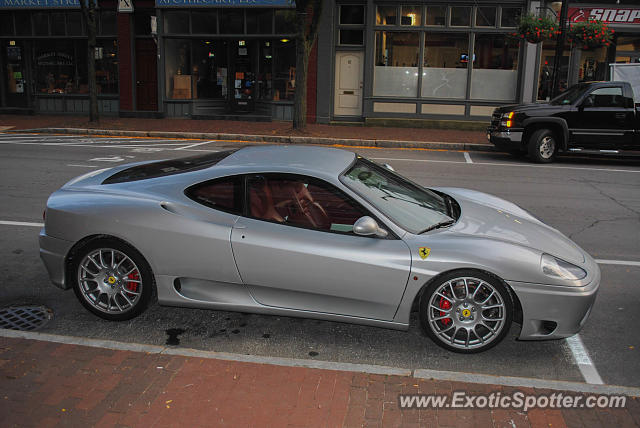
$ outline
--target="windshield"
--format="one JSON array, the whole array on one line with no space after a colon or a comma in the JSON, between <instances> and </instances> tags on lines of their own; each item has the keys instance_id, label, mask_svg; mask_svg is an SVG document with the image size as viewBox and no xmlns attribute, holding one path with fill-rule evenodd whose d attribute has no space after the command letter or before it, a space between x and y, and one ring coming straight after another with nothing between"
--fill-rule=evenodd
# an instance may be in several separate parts
<instances>
[{"instance_id":1,"label":"windshield","mask_svg":"<svg viewBox=\"0 0 640 428\"><path fill-rule=\"evenodd\" d=\"M359 157L354 165L343 177L343 183L360 195L402 228L412 233L420 233L442 222L448 222L453 219L447 215L447 205L445 200L442 196L409 181L396 173L363 158Z\"/></svg>"},{"instance_id":2,"label":"windshield","mask_svg":"<svg viewBox=\"0 0 640 428\"><path fill-rule=\"evenodd\" d=\"M569 88L561 94L549 102L552 105L565 105L572 104L579 99L588 86L587 84L577 84Z\"/></svg>"}]
</instances>

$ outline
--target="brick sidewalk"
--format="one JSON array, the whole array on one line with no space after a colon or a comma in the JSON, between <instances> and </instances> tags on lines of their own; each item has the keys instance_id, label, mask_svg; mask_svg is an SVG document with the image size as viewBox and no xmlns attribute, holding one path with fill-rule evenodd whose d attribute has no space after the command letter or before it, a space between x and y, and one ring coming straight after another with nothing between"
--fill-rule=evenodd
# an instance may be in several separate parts
<instances>
[{"instance_id":1,"label":"brick sidewalk","mask_svg":"<svg viewBox=\"0 0 640 428\"><path fill-rule=\"evenodd\" d=\"M421 379L405 376L390 376L229 361L213 359L132 352L15 338L0 338L0 411L3 426L153 427L177 426L200 427L317 427L430 427L595 427L599 426L622 427L640 426L640 399L629 398L625 409L593 410L567 410L535 409L525 413L514 410L453 410L449 409L399 410L397 399L399 393L449 394L453 391L465 391L474 394L496 392L510 394L516 389L507 387ZM542 394L550 391L519 388L521 392Z\"/></svg>"},{"instance_id":2,"label":"brick sidewalk","mask_svg":"<svg viewBox=\"0 0 640 428\"><path fill-rule=\"evenodd\" d=\"M0 115L0 126L13 126L12 130L44 128L79 128L146 131L218 133L235 134L293 136L301 136L323 138L381 140L428 142L450 142L476 144L486 144L486 133L482 131L470 131L435 129L353 126L309 124L304 132L293 132L290 122L256 122L240 121L130 118L103 117L98 124L88 124L86 116L48 115L27 116L23 115Z\"/></svg>"}]
</instances>

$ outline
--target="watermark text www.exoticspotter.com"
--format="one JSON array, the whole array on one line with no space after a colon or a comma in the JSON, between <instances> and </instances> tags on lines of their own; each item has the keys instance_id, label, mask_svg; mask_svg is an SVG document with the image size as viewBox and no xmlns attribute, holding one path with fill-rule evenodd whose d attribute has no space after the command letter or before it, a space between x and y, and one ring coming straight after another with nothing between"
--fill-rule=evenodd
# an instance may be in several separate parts
<instances>
[{"instance_id":1,"label":"watermark text www.exoticspotter.com","mask_svg":"<svg viewBox=\"0 0 640 428\"><path fill-rule=\"evenodd\" d=\"M596 408L625 408L627 396L605 395L585 395L558 393L532 395L519 391L509 394L503 394L499 392L484 394L473 395L463 391L456 391L449 395L403 394L398 396L399 408L406 409L442 408L462 409L466 408L483 409L517 409L525 412L532 408L551 409L585 408L589 409Z\"/></svg>"}]
</instances>

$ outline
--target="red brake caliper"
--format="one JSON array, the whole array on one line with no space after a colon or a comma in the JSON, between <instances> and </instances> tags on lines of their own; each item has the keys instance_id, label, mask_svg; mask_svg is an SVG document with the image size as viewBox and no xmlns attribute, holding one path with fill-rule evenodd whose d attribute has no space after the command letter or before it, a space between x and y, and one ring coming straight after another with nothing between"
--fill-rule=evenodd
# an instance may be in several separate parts
<instances>
[{"instance_id":1,"label":"red brake caliper","mask_svg":"<svg viewBox=\"0 0 640 428\"><path fill-rule=\"evenodd\" d=\"M137 292L138 288L138 283L136 282L127 282L127 286L126 287L129 291L136 292ZM139 280L139 275L137 271L130 273L127 278L131 280Z\"/></svg>"},{"instance_id":2,"label":"red brake caliper","mask_svg":"<svg viewBox=\"0 0 640 428\"><path fill-rule=\"evenodd\" d=\"M451 302L446 299L442 297L441 297L438 304L439 308L446 310L452 309L451 308ZM440 320L446 327L452 320L449 318L445 318ZM446 312L440 311L440 316L442 316L446 315Z\"/></svg>"}]
</instances>

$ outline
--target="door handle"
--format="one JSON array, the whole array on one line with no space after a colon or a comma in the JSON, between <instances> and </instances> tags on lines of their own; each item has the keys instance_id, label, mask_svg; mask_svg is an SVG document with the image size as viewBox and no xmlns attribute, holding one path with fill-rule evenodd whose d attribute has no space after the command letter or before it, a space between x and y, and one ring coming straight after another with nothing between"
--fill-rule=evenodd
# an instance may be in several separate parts
<instances>
[{"instance_id":1,"label":"door handle","mask_svg":"<svg viewBox=\"0 0 640 428\"><path fill-rule=\"evenodd\" d=\"M246 226L244 225L234 225L233 228L236 229L246 229Z\"/></svg>"}]
</instances>

